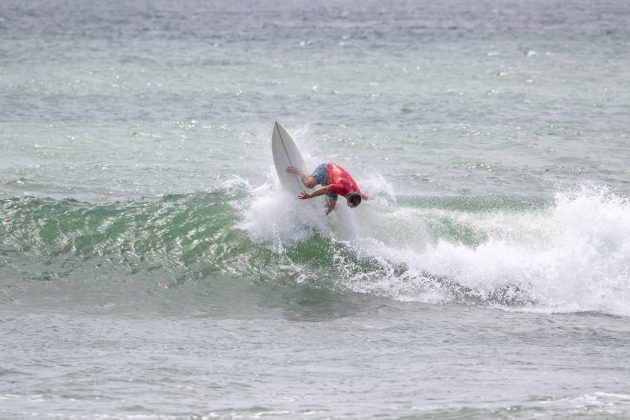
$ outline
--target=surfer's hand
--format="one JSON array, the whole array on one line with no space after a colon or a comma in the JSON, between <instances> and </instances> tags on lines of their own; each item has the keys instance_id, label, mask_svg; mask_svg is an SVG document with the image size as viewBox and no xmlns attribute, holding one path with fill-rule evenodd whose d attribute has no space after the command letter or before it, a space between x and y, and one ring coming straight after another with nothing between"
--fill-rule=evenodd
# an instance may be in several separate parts
<instances>
[{"instance_id":1,"label":"surfer's hand","mask_svg":"<svg viewBox=\"0 0 630 420\"><path fill-rule=\"evenodd\" d=\"M311 198L311 196L308 192L304 191L298 195L298 198L301 199L307 199Z\"/></svg>"}]
</instances>

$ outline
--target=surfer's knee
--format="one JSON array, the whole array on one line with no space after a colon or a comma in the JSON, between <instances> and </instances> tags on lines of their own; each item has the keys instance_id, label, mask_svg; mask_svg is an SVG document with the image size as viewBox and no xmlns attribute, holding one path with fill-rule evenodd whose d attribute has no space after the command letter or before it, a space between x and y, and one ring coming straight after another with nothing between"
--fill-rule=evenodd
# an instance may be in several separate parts
<instances>
[{"instance_id":1,"label":"surfer's knee","mask_svg":"<svg viewBox=\"0 0 630 420\"><path fill-rule=\"evenodd\" d=\"M303 180L304 185L308 188L314 188L317 184L317 182L315 178L308 176L310 177L304 177Z\"/></svg>"}]
</instances>

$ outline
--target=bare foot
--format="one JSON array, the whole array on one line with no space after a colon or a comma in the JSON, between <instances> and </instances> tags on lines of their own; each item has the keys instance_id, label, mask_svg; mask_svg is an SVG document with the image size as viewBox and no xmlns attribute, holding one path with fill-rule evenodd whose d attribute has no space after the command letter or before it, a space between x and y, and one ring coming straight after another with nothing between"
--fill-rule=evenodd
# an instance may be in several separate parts
<instances>
[{"instance_id":1,"label":"bare foot","mask_svg":"<svg viewBox=\"0 0 630 420\"><path fill-rule=\"evenodd\" d=\"M300 175L301 171L295 167L293 166L289 166L286 171L289 173L296 175Z\"/></svg>"}]
</instances>

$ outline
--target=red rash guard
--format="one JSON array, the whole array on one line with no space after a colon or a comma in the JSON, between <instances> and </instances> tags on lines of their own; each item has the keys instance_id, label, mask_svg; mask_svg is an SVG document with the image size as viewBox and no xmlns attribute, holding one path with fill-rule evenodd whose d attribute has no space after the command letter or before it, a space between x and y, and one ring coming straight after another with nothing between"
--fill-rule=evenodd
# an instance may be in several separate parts
<instances>
[{"instance_id":1,"label":"red rash guard","mask_svg":"<svg viewBox=\"0 0 630 420\"><path fill-rule=\"evenodd\" d=\"M328 163L326 167L326 179L328 183L327 188L327 192L330 194L334 194L344 196L352 192L360 194L362 198L365 198L356 183L347 171L340 166L334 163Z\"/></svg>"}]
</instances>

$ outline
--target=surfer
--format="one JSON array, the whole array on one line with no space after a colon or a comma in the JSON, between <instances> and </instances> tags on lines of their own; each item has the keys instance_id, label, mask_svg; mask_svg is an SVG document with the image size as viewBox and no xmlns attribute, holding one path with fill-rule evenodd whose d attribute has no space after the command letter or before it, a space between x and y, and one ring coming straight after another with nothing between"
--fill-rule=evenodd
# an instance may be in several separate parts
<instances>
[{"instance_id":1,"label":"surfer","mask_svg":"<svg viewBox=\"0 0 630 420\"><path fill-rule=\"evenodd\" d=\"M308 199L326 194L327 196L327 209L326 214L328 214L334 209L339 195L345 197L349 207L354 208L358 206L362 200L368 198L360 190L356 183L347 171L335 163L323 163L316 168L310 176L295 167L291 166L287 167L287 172L300 177L305 187L312 189L317 185L321 185L321 187L311 192L304 191L298 195L298 199Z\"/></svg>"}]
</instances>

